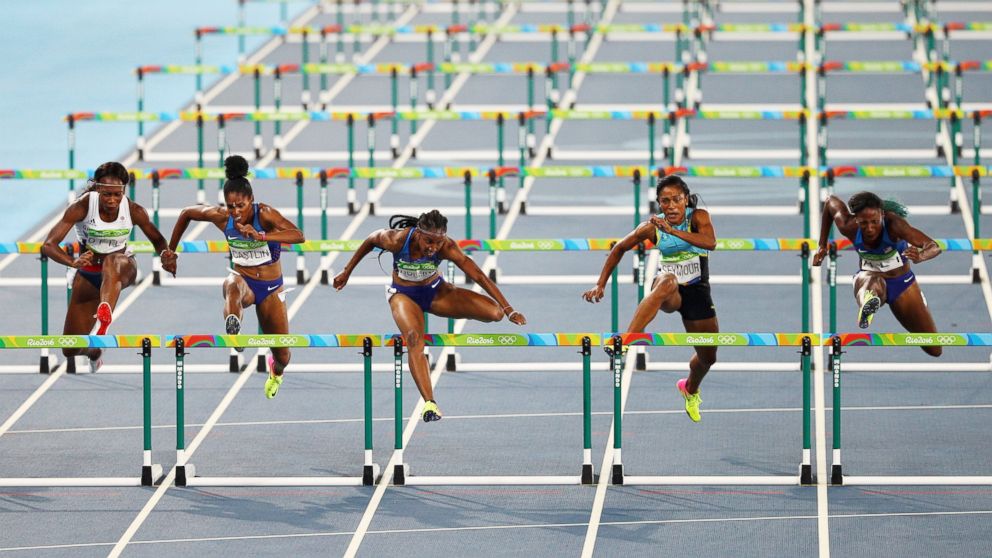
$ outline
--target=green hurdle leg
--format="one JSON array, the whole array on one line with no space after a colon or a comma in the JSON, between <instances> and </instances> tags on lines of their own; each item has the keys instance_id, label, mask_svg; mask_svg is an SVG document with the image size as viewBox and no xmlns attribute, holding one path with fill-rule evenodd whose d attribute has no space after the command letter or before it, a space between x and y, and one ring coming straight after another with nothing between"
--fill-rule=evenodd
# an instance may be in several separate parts
<instances>
[{"instance_id":1,"label":"green hurdle leg","mask_svg":"<svg viewBox=\"0 0 992 558\"><path fill-rule=\"evenodd\" d=\"M226 134L226 122L224 114L220 114L218 117L218 156L219 166L223 164L225 160ZM218 183L218 203L224 203L223 188L225 180L219 178Z\"/></svg>"},{"instance_id":2,"label":"green hurdle leg","mask_svg":"<svg viewBox=\"0 0 992 558\"><path fill-rule=\"evenodd\" d=\"M358 213L357 204L357 199L355 187L355 180L353 170L355 166L354 147L355 143L354 138L354 133L355 119L354 114L348 114L346 122L347 132L348 166L349 167L347 196L348 210L349 215L354 215Z\"/></svg>"},{"instance_id":3,"label":"green hurdle leg","mask_svg":"<svg viewBox=\"0 0 992 558\"><path fill-rule=\"evenodd\" d=\"M365 434L363 480L363 485L370 486L374 484L378 473L378 467L373 461L373 427L372 404L372 339L366 336L363 340L364 382L364 426Z\"/></svg>"},{"instance_id":4,"label":"green hurdle leg","mask_svg":"<svg viewBox=\"0 0 992 558\"><path fill-rule=\"evenodd\" d=\"M185 453L185 430L184 407L184 390L185 386L184 369L184 341L182 337L175 337L176 373L176 416L177 424L176 431L177 439L176 446L177 452L175 486L187 486L187 480L195 475L192 465L187 465L187 457Z\"/></svg>"},{"instance_id":5,"label":"green hurdle leg","mask_svg":"<svg viewBox=\"0 0 992 558\"><path fill-rule=\"evenodd\" d=\"M619 293L618 272L619 266L615 266L611 275L611 331L615 332L619 330L618 301Z\"/></svg>"},{"instance_id":6,"label":"green hurdle leg","mask_svg":"<svg viewBox=\"0 0 992 558\"><path fill-rule=\"evenodd\" d=\"M368 158L370 168L375 168L375 163L374 155L375 153L375 115L370 113L367 119L367 128ZM368 184L368 192L369 215L375 215L375 209L374 188L375 180L369 177Z\"/></svg>"},{"instance_id":7,"label":"green hurdle leg","mask_svg":"<svg viewBox=\"0 0 992 558\"><path fill-rule=\"evenodd\" d=\"M138 113L144 112L144 71L140 66L137 70L137 109ZM145 144L144 131L144 122L140 117L138 120L138 136L136 142L136 148L139 162L144 160L144 148Z\"/></svg>"},{"instance_id":8,"label":"green hurdle leg","mask_svg":"<svg viewBox=\"0 0 992 558\"><path fill-rule=\"evenodd\" d=\"M622 344L619 336L614 336L612 344L611 366L614 377L614 449L611 481L613 485L623 485L623 469L621 452L622 448L622 384L623 362Z\"/></svg>"},{"instance_id":9,"label":"green hurdle leg","mask_svg":"<svg viewBox=\"0 0 992 558\"><path fill-rule=\"evenodd\" d=\"M254 106L256 111L261 111L261 71L257 66L253 73ZM255 119L254 124L254 132L253 145L256 159L260 159L263 143L261 129L261 119Z\"/></svg>"},{"instance_id":10,"label":"green hurdle leg","mask_svg":"<svg viewBox=\"0 0 992 558\"><path fill-rule=\"evenodd\" d=\"M395 65L391 68L390 75L390 87L391 105L393 113L390 120L391 127L390 144L391 153L393 159L399 158L399 141L398 128L399 124L397 116L398 108L398 71Z\"/></svg>"},{"instance_id":11,"label":"green hurdle leg","mask_svg":"<svg viewBox=\"0 0 992 558\"><path fill-rule=\"evenodd\" d=\"M830 241L829 250L828 280L829 288L829 331L836 334L837 328L837 244Z\"/></svg>"},{"instance_id":12,"label":"green hurdle leg","mask_svg":"<svg viewBox=\"0 0 992 558\"><path fill-rule=\"evenodd\" d=\"M320 186L321 231L321 238L324 239L328 238L328 216L327 212L328 206L328 177L326 169L322 169L319 174ZM321 277L320 281L322 285L327 285L330 283L329 270L323 266L324 262L324 258L328 257L328 252L321 252Z\"/></svg>"},{"instance_id":13,"label":"green hurdle leg","mask_svg":"<svg viewBox=\"0 0 992 558\"><path fill-rule=\"evenodd\" d=\"M810 307L810 285L811 281L809 264L810 252L810 248L808 243L804 242L801 248L801 281L802 285L801 298L801 327L803 332L809 332L811 328Z\"/></svg>"},{"instance_id":14,"label":"green hurdle leg","mask_svg":"<svg viewBox=\"0 0 992 558\"><path fill-rule=\"evenodd\" d=\"M301 39L302 48L301 59L302 86L301 97L301 103L303 110L308 110L311 103L310 78L309 74L306 70L306 67L309 62L309 32L304 28Z\"/></svg>"},{"instance_id":15,"label":"green hurdle leg","mask_svg":"<svg viewBox=\"0 0 992 558\"><path fill-rule=\"evenodd\" d=\"M75 169L75 117L70 113L67 118L67 135L68 157L68 166L70 170ZM68 193L67 200L69 204L73 203L75 198L75 180L71 178L68 182Z\"/></svg>"},{"instance_id":16,"label":"green hurdle leg","mask_svg":"<svg viewBox=\"0 0 992 558\"><path fill-rule=\"evenodd\" d=\"M282 84L282 73L280 67L277 66L274 73L273 93L274 109L275 112L280 112L281 108ZM274 126L273 147L276 160L281 160L282 140L281 132L282 126L282 120L277 118L274 121Z\"/></svg>"},{"instance_id":17,"label":"green hurdle leg","mask_svg":"<svg viewBox=\"0 0 992 558\"><path fill-rule=\"evenodd\" d=\"M304 205L304 193L303 188L304 182L302 172L298 171L295 176L297 196L297 226L302 233L304 230L304 217L303 213ZM303 252L299 249L299 245L295 245L294 249L297 253L296 264L297 280L297 284L302 286L306 281L305 258Z\"/></svg>"},{"instance_id":18,"label":"green hurdle leg","mask_svg":"<svg viewBox=\"0 0 992 558\"><path fill-rule=\"evenodd\" d=\"M471 214L472 202L471 198L472 182L471 171L464 171L463 180L465 195L465 201L466 219L465 217L466 238L472 239L472 218Z\"/></svg>"},{"instance_id":19,"label":"green hurdle leg","mask_svg":"<svg viewBox=\"0 0 992 558\"><path fill-rule=\"evenodd\" d=\"M833 377L833 430L832 434L833 444L833 452L831 470L831 483L835 485L843 485L843 479L841 459L841 344L840 337L834 336L832 340L830 360Z\"/></svg>"},{"instance_id":20,"label":"green hurdle leg","mask_svg":"<svg viewBox=\"0 0 992 558\"><path fill-rule=\"evenodd\" d=\"M498 193L496 174L495 169L490 169L488 173L489 191L489 238L492 239L496 238L497 213L498 199L497 191ZM494 251L490 251L490 254L494 254Z\"/></svg>"},{"instance_id":21,"label":"green hurdle leg","mask_svg":"<svg viewBox=\"0 0 992 558\"><path fill-rule=\"evenodd\" d=\"M49 335L48 306L48 257L42 253L39 257L41 264L41 335ZM42 348L40 357L39 368L39 372L43 374L47 374L51 372L49 348Z\"/></svg>"},{"instance_id":22,"label":"green hurdle leg","mask_svg":"<svg viewBox=\"0 0 992 558\"><path fill-rule=\"evenodd\" d=\"M203 118L202 113L198 113L196 120L197 150L197 160L199 168L204 168L204 141ZM202 204L206 203L204 184L204 180L200 177L197 181L197 203Z\"/></svg>"},{"instance_id":23,"label":"green hurdle leg","mask_svg":"<svg viewBox=\"0 0 992 558\"><path fill-rule=\"evenodd\" d=\"M803 377L803 442L802 459L800 467L800 483L804 485L810 485L814 483L811 464L811 403L812 377L811 356L812 350L810 337L804 336L802 340L801 359L801 365Z\"/></svg>"},{"instance_id":24,"label":"green hurdle leg","mask_svg":"<svg viewBox=\"0 0 992 558\"><path fill-rule=\"evenodd\" d=\"M497 115L497 166L501 168L505 165L504 152L505 117L502 112ZM507 210L505 203L505 182L501 175L498 180L498 187L496 205L500 214L505 214ZM492 239L496 235L491 235Z\"/></svg>"},{"instance_id":25,"label":"green hurdle leg","mask_svg":"<svg viewBox=\"0 0 992 558\"><path fill-rule=\"evenodd\" d=\"M583 463L581 475L581 483L588 485L594 483L594 471L591 459L591 377L591 339L587 336L582 338L582 347L581 351L583 364Z\"/></svg>"},{"instance_id":26,"label":"green hurdle leg","mask_svg":"<svg viewBox=\"0 0 992 558\"><path fill-rule=\"evenodd\" d=\"M457 371L457 356L454 351L447 356L446 365L446 371ZM447 263L447 281L454 286L455 280L455 264L449 260ZM455 322L455 318L448 318L447 323L447 332L450 334L454 334Z\"/></svg>"},{"instance_id":27,"label":"green hurdle leg","mask_svg":"<svg viewBox=\"0 0 992 558\"><path fill-rule=\"evenodd\" d=\"M141 480L142 486L150 486L154 483L156 475L152 464L152 420L151 407L152 403L151 380L151 358L152 344L150 339L146 337L142 341L142 349L141 353L143 365L143 462ZM161 472L160 466L157 472Z\"/></svg>"},{"instance_id":28,"label":"green hurdle leg","mask_svg":"<svg viewBox=\"0 0 992 558\"><path fill-rule=\"evenodd\" d=\"M395 439L394 448L397 454L397 463L394 468L394 475L393 482L397 485L404 485L407 471L407 467L403 461L403 388L402 364L403 350L403 339L398 335L393 338L394 344L394 411Z\"/></svg>"}]
</instances>

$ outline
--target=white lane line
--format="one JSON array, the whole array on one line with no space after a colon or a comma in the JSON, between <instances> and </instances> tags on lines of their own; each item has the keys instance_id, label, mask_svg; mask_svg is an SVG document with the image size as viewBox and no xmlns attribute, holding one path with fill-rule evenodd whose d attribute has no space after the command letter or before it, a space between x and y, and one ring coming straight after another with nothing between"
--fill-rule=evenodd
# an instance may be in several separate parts
<instances>
[{"instance_id":1,"label":"white lane line","mask_svg":"<svg viewBox=\"0 0 992 558\"><path fill-rule=\"evenodd\" d=\"M50 375L15 411L0 427L0 436L3 436L33 405L64 373L64 367L61 367Z\"/></svg>"}]
</instances>

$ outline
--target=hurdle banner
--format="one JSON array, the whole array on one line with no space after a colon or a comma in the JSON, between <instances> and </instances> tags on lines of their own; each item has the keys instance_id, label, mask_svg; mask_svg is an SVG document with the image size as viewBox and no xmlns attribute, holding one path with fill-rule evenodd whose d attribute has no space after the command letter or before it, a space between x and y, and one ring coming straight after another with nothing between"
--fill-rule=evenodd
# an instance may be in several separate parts
<instances>
[{"instance_id":1,"label":"hurdle banner","mask_svg":"<svg viewBox=\"0 0 992 558\"><path fill-rule=\"evenodd\" d=\"M372 413L372 348L382 346L381 336L375 335L353 334L310 335L288 334L271 334L267 335L170 335L165 337L163 347L175 349L176 368L177 456L175 486L370 486L374 484L379 476L379 465L373 462ZM233 347L286 348L314 347L319 348L361 348L364 366L364 461L362 475L354 477L319 476L306 477L302 476L276 477L197 476L195 465L189 462L185 442L185 360L187 348L229 348Z\"/></svg>"},{"instance_id":2,"label":"hurdle banner","mask_svg":"<svg viewBox=\"0 0 992 558\"><path fill-rule=\"evenodd\" d=\"M143 365L142 382L143 404L142 417L143 441L141 476L133 477L50 477L0 478L0 487L80 487L93 486L106 487L129 486L152 486L164 476L161 464L152 464L151 369L152 348L161 346L161 338L156 335L41 335L39 336L0 336L0 349L51 349L60 350L64 348L82 349L87 348L113 349L120 348L139 348Z\"/></svg>"},{"instance_id":3,"label":"hurdle banner","mask_svg":"<svg viewBox=\"0 0 992 558\"><path fill-rule=\"evenodd\" d=\"M992 347L992 333L960 333L938 332L934 333L881 333L877 334L851 333L823 334L824 345L829 345L828 368L832 374L833 414L831 476L831 485L992 485L992 475L928 475L894 476L872 475L852 476L844 474L841 457L842 437L841 433L842 413L841 393L842 377L842 356L844 347L887 347L924 346Z\"/></svg>"},{"instance_id":4,"label":"hurdle banner","mask_svg":"<svg viewBox=\"0 0 992 558\"><path fill-rule=\"evenodd\" d=\"M611 482L616 485L815 485L816 479L812 472L811 453L812 346L820 343L820 336L813 333L621 333L602 333L603 348L610 350L614 382L614 440ZM761 476L755 475L733 476L703 475L685 476L631 476L625 474L622 458L622 380L626 349L630 346L701 346L800 347L800 364L803 381L802 436L801 460L796 475L777 475Z\"/></svg>"},{"instance_id":5,"label":"hurdle banner","mask_svg":"<svg viewBox=\"0 0 992 558\"><path fill-rule=\"evenodd\" d=\"M424 335L424 344L428 347L478 347L497 348L520 347L581 347L583 377L582 386L583 409L582 413L583 439L582 466L579 475L542 475L462 476L456 475L434 476L410 476L410 465L404 462L403 453L403 356L405 343L399 334L389 333L382 336L383 345L393 347L394 365L395 445L396 461L393 473L393 484L398 485L565 485L592 484L596 482L591 457L591 347L602 342L598 333L537 333L519 334L515 333L429 334Z\"/></svg>"}]
</instances>

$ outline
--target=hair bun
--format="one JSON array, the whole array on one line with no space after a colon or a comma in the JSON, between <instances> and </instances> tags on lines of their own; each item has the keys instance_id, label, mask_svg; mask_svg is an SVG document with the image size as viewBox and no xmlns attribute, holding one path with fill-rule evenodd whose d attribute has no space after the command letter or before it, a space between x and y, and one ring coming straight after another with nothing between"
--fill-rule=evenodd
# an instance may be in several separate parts
<instances>
[{"instance_id":1,"label":"hair bun","mask_svg":"<svg viewBox=\"0 0 992 558\"><path fill-rule=\"evenodd\" d=\"M249 170L249 165L246 159L239 155L233 155L226 158L224 163L225 167L225 175L230 180L247 177Z\"/></svg>"}]
</instances>

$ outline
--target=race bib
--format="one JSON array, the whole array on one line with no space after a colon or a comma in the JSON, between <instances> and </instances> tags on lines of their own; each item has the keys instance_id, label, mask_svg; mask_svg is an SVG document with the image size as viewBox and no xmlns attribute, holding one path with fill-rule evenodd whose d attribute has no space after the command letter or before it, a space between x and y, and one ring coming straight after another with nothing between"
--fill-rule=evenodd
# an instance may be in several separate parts
<instances>
[{"instance_id":1,"label":"race bib","mask_svg":"<svg viewBox=\"0 0 992 558\"><path fill-rule=\"evenodd\" d=\"M232 262L236 265L247 267L253 267L267 264L271 262L272 257L267 241L239 240L228 240Z\"/></svg>"},{"instance_id":2,"label":"race bib","mask_svg":"<svg viewBox=\"0 0 992 558\"><path fill-rule=\"evenodd\" d=\"M437 273L437 264L432 261L422 262L408 262L398 261L396 265L397 269L397 275L402 279L407 281L418 282L423 281L432 277Z\"/></svg>"},{"instance_id":3,"label":"race bib","mask_svg":"<svg viewBox=\"0 0 992 558\"><path fill-rule=\"evenodd\" d=\"M89 229L87 233L86 247L95 253L102 254L108 254L120 251L126 248L130 229L108 230L101 230Z\"/></svg>"},{"instance_id":4,"label":"race bib","mask_svg":"<svg viewBox=\"0 0 992 558\"><path fill-rule=\"evenodd\" d=\"M675 256L671 259L664 259L659 261L658 273L662 275L667 274L671 274L675 276L679 284L689 284L699 280L702 274L700 255L688 253L680 256Z\"/></svg>"},{"instance_id":5,"label":"race bib","mask_svg":"<svg viewBox=\"0 0 992 558\"><path fill-rule=\"evenodd\" d=\"M898 269L904 265L904 261L901 255L894 250L883 257L871 258L867 258L865 254L861 254L860 269L864 271L877 272L886 272Z\"/></svg>"}]
</instances>

